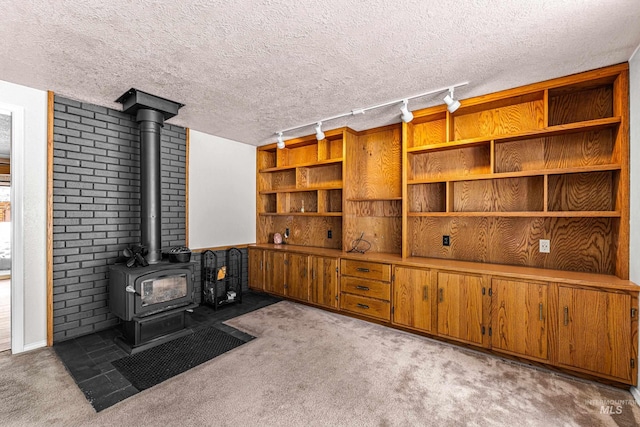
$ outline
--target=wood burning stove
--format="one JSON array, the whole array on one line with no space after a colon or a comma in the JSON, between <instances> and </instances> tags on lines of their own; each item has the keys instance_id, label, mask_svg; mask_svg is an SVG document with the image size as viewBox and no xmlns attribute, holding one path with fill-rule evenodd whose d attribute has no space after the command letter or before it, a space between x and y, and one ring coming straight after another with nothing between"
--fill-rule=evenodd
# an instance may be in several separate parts
<instances>
[{"instance_id":1,"label":"wood burning stove","mask_svg":"<svg viewBox=\"0 0 640 427\"><path fill-rule=\"evenodd\" d=\"M110 267L109 284L110 310L123 321L124 339L117 342L128 351L133 353L192 332L187 325L187 311L197 306L194 291L194 267L189 263L171 263L162 261L161 244L161 130L165 120L175 116L183 104L155 96L132 88L115 101L123 104L123 113L135 114L140 130L140 219L142 244L148 251L145 261L150 265L130 269L124 264L117 264Z\"/></svg>"},{"instance_id":2,"label":"wood burning stove","mask_svg":"<svg viewBox=\"0 0 640 427\"><path fill-rule=\"evenodd\" d=\"M192 332L188 327L186 313L196 307L194 285L194 265L190 263L177 263L162 262L145 267L129 268L124 264L111 265L109 276L110 302L110 310L123 321L123 329L124 339L118 343L129 352L134 353Z\"/></svg>"}]
</instances>

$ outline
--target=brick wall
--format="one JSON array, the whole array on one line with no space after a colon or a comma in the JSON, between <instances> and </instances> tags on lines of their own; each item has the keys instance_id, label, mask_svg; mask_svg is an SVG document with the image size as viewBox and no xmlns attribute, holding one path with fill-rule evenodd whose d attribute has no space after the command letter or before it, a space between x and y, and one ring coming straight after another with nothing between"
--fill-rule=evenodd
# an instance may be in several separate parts
<instances>
[{"instance_id":1,"label":"brick wall","mask_svg":"<svg viewBox=\"0 0 640 427\"><path fill-rule=\"evenodd\" d=\"M108 265L114 263L125 247L140 243L139 162L139 130L134 117L112 109L79 102L56 96L54 106L54 228L53 232L54 306L54 341L60 341L110 327L120 321L110 313L108 306ZM185 181L186 137L184 128L165 124L161 138L162 188L162 248L185 244Z\"/></svg>"},{"instance_id":2,"label":"brick wall","mask_svg":"<svg viewBox=\"0 0 640 427\"><path fill-rule=\"evenodd\" d=\"M108 305L108 266L116 261L126 246L140 243L140 206L139 129L134 117L116 110L55 96L54 105L54 179L53 204L54 226L53 234L54 306L54 343L109 328L119 323L119 319L111 314ZM186 199L186 133L184 128L165 123L161 135L162 249L185 245ZM193 252L192 261L195 265L196 302L200 302L200 255ZM247 290L248 259L246 248L243 252L243 289ZM224 259L224 251L218 251L218 256Z\"/></svg>"}]
</instances>

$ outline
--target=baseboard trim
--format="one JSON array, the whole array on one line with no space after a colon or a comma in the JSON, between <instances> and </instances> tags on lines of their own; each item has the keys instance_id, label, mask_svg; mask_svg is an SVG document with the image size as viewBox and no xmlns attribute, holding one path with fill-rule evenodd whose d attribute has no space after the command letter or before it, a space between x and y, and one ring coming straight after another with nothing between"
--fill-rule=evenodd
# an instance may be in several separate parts
<instances>
[{"instance_id":1,"label":"baseboard trim","mask_svg":"<svg viewBox=\"0 0 640 427\"><path fill-rule=\"evenodd\" d=\"M632 387L631 386L630 391L636 402L640 405L640 390L636 387Z\"/></svg>"},{"instance_id":2,"label":"baseboard trim","mask_svg":"<svg viewBox=\"0 0 640 427\"><path fill-rule=\"evenodd\" d=\"M29 351L30 351L47 346L47 342L46 340L42 340L37 342L26 345L24 345L23 350L24 352Z\"/></svg>"}]
</instances>

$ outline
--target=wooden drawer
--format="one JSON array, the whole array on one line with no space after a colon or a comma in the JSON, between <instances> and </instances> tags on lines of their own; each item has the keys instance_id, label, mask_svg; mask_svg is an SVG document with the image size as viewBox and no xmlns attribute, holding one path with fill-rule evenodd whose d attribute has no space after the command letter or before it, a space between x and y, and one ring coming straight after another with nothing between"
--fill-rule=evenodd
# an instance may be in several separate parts
<instances>
[{"instance_id":1,"label":"wooden drawer","mask_svg":"<svg viewBox=\"0 0 640 427\"><path fill-rule=\"evenodd\" d=\"M341 281L341 291L354 294L386 300L390 300L390 284L385 282L375 281L352 277L344 276Z\"/></svg>"},{"instance_id":2,"label":"wooden drawer","mask_svg":"<svg viewBox=\"0 0 640 427\"><path fill-rule=\"evenodd\" d=\"M344 259L341 262L341 274L343 275L390 282L391 276L391 267L389 264L385 264Z\"/></svg>"},{"instance_id":3,"label":"wooden drawer","mask_svg":"<svg viewBox=\"0 0 640 427\"><path fill-rule=\"evenodd\" d=\"M341 309L362 315L376 318L387 321L390 321L390 302L359 296L346 293L341 293Z\"/></svg>"}]
</instances>

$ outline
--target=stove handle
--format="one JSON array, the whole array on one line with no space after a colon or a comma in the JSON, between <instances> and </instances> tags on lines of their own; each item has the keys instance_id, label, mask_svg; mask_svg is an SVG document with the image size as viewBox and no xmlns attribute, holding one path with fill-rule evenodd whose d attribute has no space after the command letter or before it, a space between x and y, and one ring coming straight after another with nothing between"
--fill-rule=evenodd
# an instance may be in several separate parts
<instances>
[{"instance_id":1,"label":"stove handle","mask_svg":"<svg viewBox=\"0 0 640 427\"><path fill-rule=\"evenodd\" d=\"M141 296L141 294L137 292L133 286L130 285L125 288L126 292L131 293L133 293L139 296Z\"/></svg>"}]
</instances>

